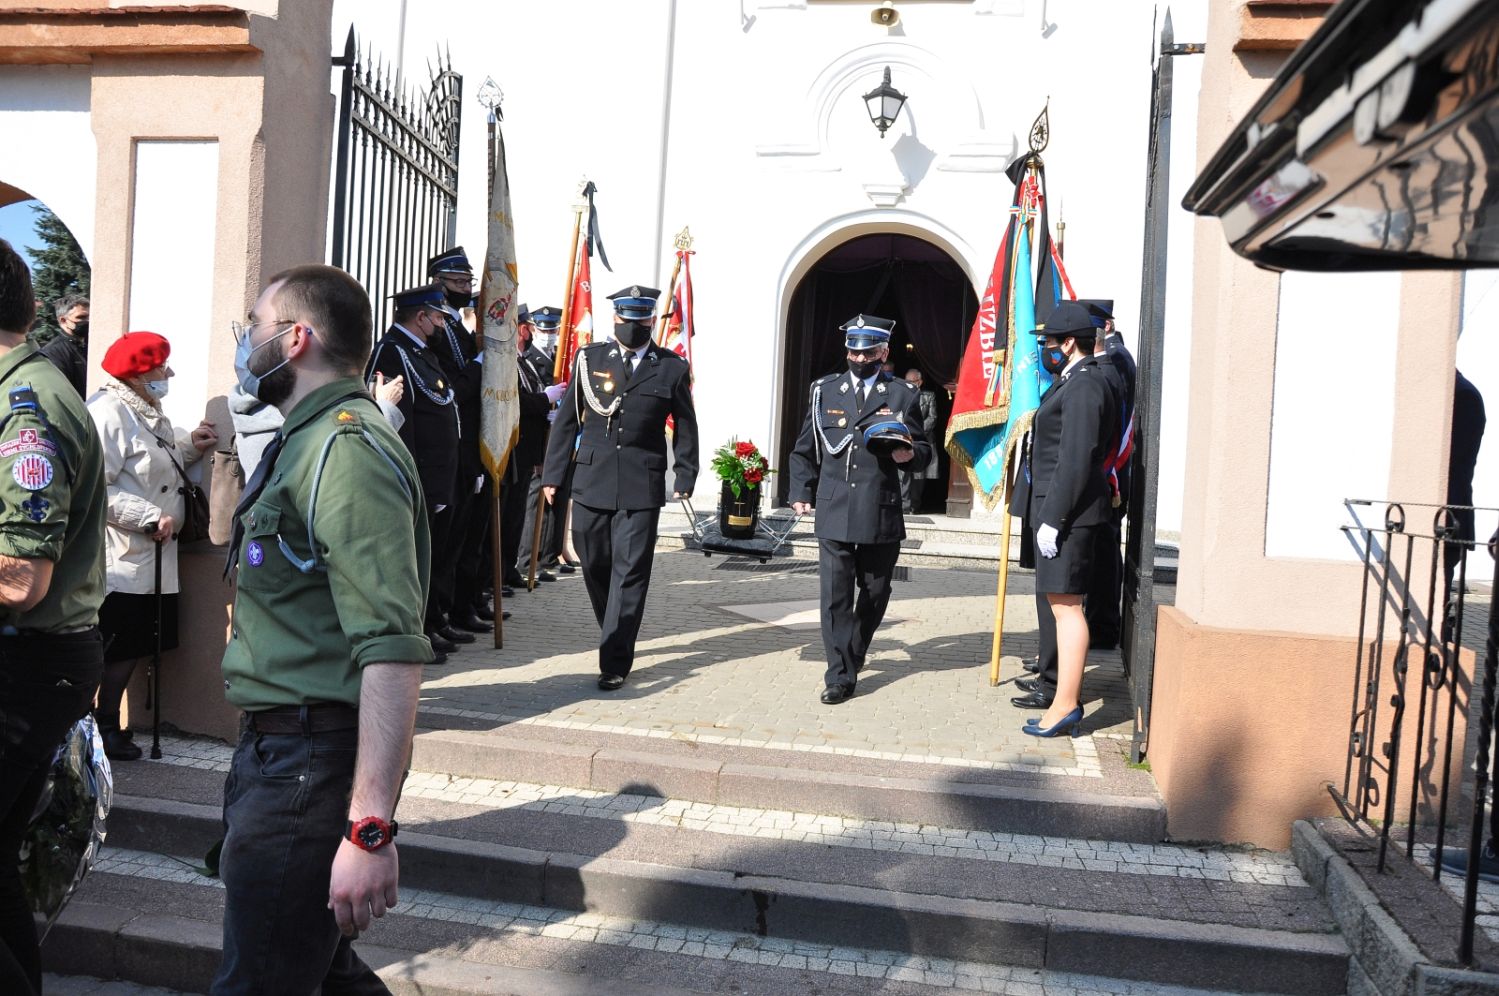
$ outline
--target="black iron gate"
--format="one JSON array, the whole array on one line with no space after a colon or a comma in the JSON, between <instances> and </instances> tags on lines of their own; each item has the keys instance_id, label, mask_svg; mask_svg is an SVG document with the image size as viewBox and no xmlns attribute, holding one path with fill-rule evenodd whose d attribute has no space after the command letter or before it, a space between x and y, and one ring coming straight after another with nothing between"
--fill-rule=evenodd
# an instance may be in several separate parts
<instances>
[{"instance_id":1,"label":"black iron gate","mask_svg":"<svg viewBox=\"0 0 1499 996\"><path fill-rule=\"evenodd\" d=\"M426 89L409 90L403 78L367 51L360 53L352 27L342 56L332 63L344 69L340 92L330 262L350 272L368 291L373 303L376 337L390 324L390 294L424 281L426 260L455 242L462 79L446 56L438 58Z\"/></svg>"},{"instance_id":2,"label":"black iron gate","mask_svg":"<svg viewBox=\"0 0 1499 996\"><path fill-rule=\"evenodd\" d=\"M1138 763L1145 750L1149 727L1156 629L1155 573L1157 497L1164 333L1173 78L1173 57L1204 52L1202 44L1176 44L1169 10L1161 31L1153 75L1139 338L1138 344L1134 450L1125 557L1122 655L1129 678L1135 717L1131 759Z\"/></svg>"}]
</instances>

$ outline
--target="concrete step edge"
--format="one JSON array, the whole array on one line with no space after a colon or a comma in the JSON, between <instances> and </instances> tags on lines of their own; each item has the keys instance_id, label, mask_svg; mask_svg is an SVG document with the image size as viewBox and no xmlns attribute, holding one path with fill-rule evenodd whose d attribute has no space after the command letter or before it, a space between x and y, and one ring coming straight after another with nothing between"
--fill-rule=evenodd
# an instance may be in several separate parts
<instances>
[{"instance_id":1,"label":"concrete step edge","mask_svg":"<svg viewBox=\"0 0 1499 996\"><path fill-rule=\"evenodd\" d=\"M76 902L67 907L42 952L46 970L195 992L207 992L222 957L221 925L165 914ZM543 969L532 969L475 962L360 943L359 956L376 971L395 996L583 996L598 992L598 978ZM613 979L608 990L618 996L690 996L698 991Z\"/></svg>"},{"instance_id":2,"label":"concrete step edge","mask_svg":"<svg viewBox=\"0 0 1499 996\"><path fill-rule=\"evenodd\" d=\"M1158 796L1099 796L1089 786L1073 790L948 781L929 778L845 774L830 780L825 772L668 756L649 752L508 738L501 743L481 732L421 729L413 743L413 770L615 792L627 789L681 800L990 831L1154 843L1166 839L1166 809Z\"/></svg>"},{"instance_id":3,"label":"concrete step edge","mask_svg":"<svg viewBox=\"0 0 1499 996\"><path fill-rule=\"evenodd\" d=\"M902 892L857 885L808 882L594 856L537 851L482 841L407 831L400 834L402 866L412 887L506 901L859 947L886 948L926 955L1234 991L1251 977L1260 991L1293 994L1342 993L1347 969L1347 948L1338 936L1175 921L1113 913L1091 913L997 901ZM209 805L117 795L113 819L139 817L145 825L112 835L111 844L172 852L173 844L199 834L198 844L217 836L221 812Z\"/></svg>"}]
</instances>

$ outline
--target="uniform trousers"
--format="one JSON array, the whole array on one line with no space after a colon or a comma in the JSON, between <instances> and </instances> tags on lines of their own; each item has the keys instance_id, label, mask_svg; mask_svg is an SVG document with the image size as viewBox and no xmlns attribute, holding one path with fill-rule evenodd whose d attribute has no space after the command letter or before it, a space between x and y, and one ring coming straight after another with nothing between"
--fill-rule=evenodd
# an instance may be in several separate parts
<instances>
[{"instance_id":1,"label":"uniform trousers","mask_svg":"<svg viewBox=\"0 0 1499 996\"><path fill-rule=\"evenodd\" d=\"M0 864L0 993L25 994L41 991L41 970L35 924L19 871L17 856L46 781L56 749L72 726L89 710L103 671L103 644L97 628L76 634L0 637L0 854L7 856Z\"/></svg>"},{"instance_id":2,"label":"uniform trousers","mask_svg":"<svg viewBox=\"0 0 1499 996\"><path fill-rule=\"evenodd\" d=\"M454 509L450 505L439 512L434 511L429 502L427 509L430 539L431 561L429 580L429 588L424 625L426 632L430 633L447 626L447 620L443 606L446 598L450 603L452 574L451 570L444 572L439 569L448 549L451 527L454 517ZM440 580L440 575L446 573L446 581Z\"/></svg>"},{"instance_id":3,"label":"uniform trousers","mask_svg":"<svg viewBox=\"0 0 1499 996\"><path fill-rule=\"evenodd\" d=\"M1091 578L1094 552L1098 545L1098 533L1113 534L1112 526L1108 524L1090 526L1071 526L1058 539L1058 553L1056 557L1038 559L1036 566L1036 605L1038 618L1040 690L1048 697L1055 694L1058 678L1058 657L1055 620L1047 594L1084 594Z\"/></svg>"},{"instance_id":4,"label":"uniform trousers","mask_svg":"<svg viewBox=\"0 0 1499 996\"><path fill-rule=\"evenodd\" d=\"M633 664L635 646L650 582L660 509L606 510L574 502L572 538L581 560L581 570L596 619L600 627L599 665L601 673L627 676Z\"/></svg>"},{"instance_id":5,"label":"uniform trousers","mask_svg":"<svg viewBox=\"0 0 1499 996\"><path fill-rule=\"evenodd\" d=\"M516 565L523 577L529 574L532 550L535 545L535 518L539 505L542 510L542 531L537 559L538 569L553 569L558 566L564 546L564 533L568 502L571 498L574 465L570 463L552 503L548 506L541 494L541 477L539 471L531 478L525 513L525 525L521 533Z\"/></svg>"},{"instance_id":6,"label":"uniform trousers","mask_svg":"<svg viewBox=\"0 0 1499 996\"><path fill-rule=\"evenodd\" d=\"M892 576L900 550L900 542L855 544L819 538L820 562L819 566L821 627L827 663L825 686L855 687L857 671L863 667L873 633L883 619L891 593Z\"/></svg>"},{"instance_id":7,"label":"uniform trousers","mask_svg":"<svg viewBox=\"0 0 1499 996\"><path fill-rule=\"evenodd\" d=\"M515 477L511 472L514 468L507 468L507 477L512 477L501 488L500 534L500 559L504 567L504 576L512 579L522 540L527 524L527 504L533 472L528 466L524 471L524 478Z\"/></svg>"},{"instance_id":8,"label":"uniform trousers","mask_svg":"<svg viewBox=\"0 0 1499 996\"><path fill-rule=\"evenodd\" d=\"M1122 513L1115 508L1111 521L1095 530L1091 580L1086 594L1085 613L1088 622L1091 642L1096 645L1114 646L1118 643L1121 630L1123 563L1121 549Z\"/></svg>"},{"instance_id":9,"label":"uniform trousers","mask_svg":"<svg viewBox=\"0 0 1499 996\"><path fill-rule=\"evenodd\" d=\"M356 728L320 733L260 734L244 720L224 791L224 837L219 871L227 892L223 923L223 959L210 992L215 996L281 993L389 994L386 986L352 949L351 940L340 933L332 910L327 907L333 859L344 837L359 733Z\"/></svg>"},{"instance_id":10,"label":"uniform trousers","mask_svg":"<svg viewBox=\"0 0 1499 996\"><path fill-rule=\"evenodd\" d=\"M471 615L479 601L486 579L480 572L491 525L491 508L494 502L492 482L486 473L480 491L469 496L458 533L457 541L453 545L454 569L451 609L461 616Z\"/></svg>"}]
</instances>

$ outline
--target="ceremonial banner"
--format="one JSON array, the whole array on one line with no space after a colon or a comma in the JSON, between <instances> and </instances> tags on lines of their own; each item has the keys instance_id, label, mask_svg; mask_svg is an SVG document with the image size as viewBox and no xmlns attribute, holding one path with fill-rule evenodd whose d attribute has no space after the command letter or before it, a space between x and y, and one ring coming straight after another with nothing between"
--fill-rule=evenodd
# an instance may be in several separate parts
<instances>
[{"instance_id":1,"label":"ceremonial banner","mask_svg":"<svg viewBox=\"0 0 1499 996\"><path fill-rule=\"evenodd\" d=\"M692 363L692 339L695 333L689 257L694 253L689 250L679 250L677 254L680 277L676 280L670 297L671 309L666 319L659 341L660 346L676 353L686 359L690 367Z\"/></svg>"},{"instance_id":2,"label":"ceremonial banner","mask_svg":"<svg viewBox=\"0 0 1499 996\"><path fill-rule=\"evenodd\" d=\"M570 297L570 316L566 326L570 331L564 363L559 364L562 381L570 377L578 348L591 344L593 328L591 297L591 278L590 253L585 243L575 270Z\"/></svg>"},{"instance_id":3,"label":"ceremonial banner","mask_svg":"<svg viewBox=\"0 0 1499 996\"><path fill-rule=\"evenodd\" d=\"M495 164L489 203L488 244L480 297L480 332L483 363L482 385L481 450L482 463L498 483L518 433L518 388L516 336L516 298L518 271L503 135L496 126Z\"/></svg>"},{"instance_id":4,"label":"ceremonial banner","mask_svg":"<svg viewBox=\"0 0 1499 996\"><path fill-rule=\"evenodd\" d=\"M1066 277L1050 238L1045 205L1044 173L1038 156L1030 155L1012 165L1010 175L1016 187L1007 225L963 355L946 446L951 457L965 468L977 494L989 510L1007 495L1011 457L1030 425L1036 408L1051 379L1040 366L1033 330L1048 317L1061 298Z\"/></svg>"}]
</instances>

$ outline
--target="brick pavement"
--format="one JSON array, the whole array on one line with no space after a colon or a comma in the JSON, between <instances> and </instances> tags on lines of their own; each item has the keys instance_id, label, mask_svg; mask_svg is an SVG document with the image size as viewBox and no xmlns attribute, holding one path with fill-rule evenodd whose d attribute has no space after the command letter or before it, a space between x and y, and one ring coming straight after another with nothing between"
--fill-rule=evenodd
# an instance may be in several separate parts
<instances>
[{"instance_id":1,"label":"brick pavement","mask_svg":"<svg viewBox=\"0 0 1499 996\"><path fill-rule=\"evenodd\" d=\"M1025 719L1036 714L1009 705L1020 657L1037 652L1035 609L1029 572L1010 572L1001 687L989 687L987 666L997 578L986 572L912 566L907 582L897 582L885 625L878 631L855 698L835 708L817 702L824 664L815 611L818 592L815 564L778 560L766 565L683 551L658 553L634 672L622 692L604 694L596 689L596 628L579 575L512 596L504 650L473 644L425 674L422 706L429 716L454 715L744 746L765 746L929 762L1087 776L1099 773L1097 736L1118 737L1129 731L1130 708L1118 652L1090 654L1083 738L1043 740L1020 733Z\"/></svg>"}]
</instances>

